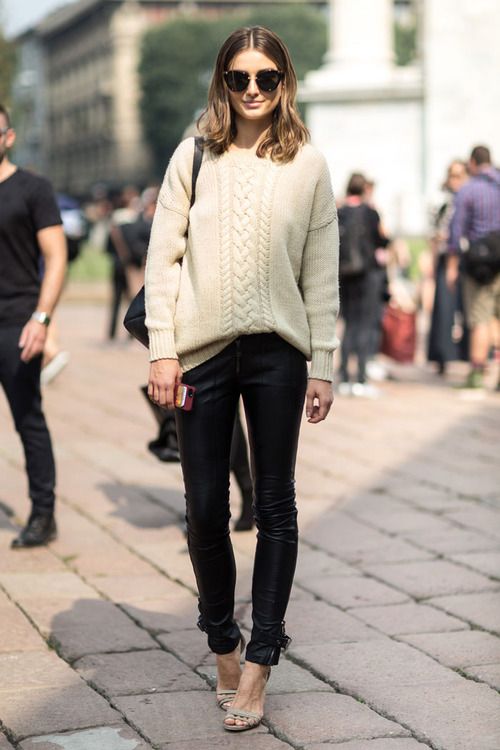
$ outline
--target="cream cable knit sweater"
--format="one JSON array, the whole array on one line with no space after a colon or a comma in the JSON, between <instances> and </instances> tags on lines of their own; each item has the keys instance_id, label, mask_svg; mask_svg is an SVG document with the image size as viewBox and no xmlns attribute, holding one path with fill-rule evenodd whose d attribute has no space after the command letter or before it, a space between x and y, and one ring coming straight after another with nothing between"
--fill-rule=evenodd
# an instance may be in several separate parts
<instances>
[{"instance_id":1,"label":"cream cable knit sweater","mask_svg":"<svg viewBox=\"0 0 500 750\"><path fill-rule=\"evenodd\" d=\"M338 224L328 169L323 156L310 145L303 146L293 162L281 165L254 155L230 151L218 157L205 150L196 188L196 200L190 212L191 181L194 138L189 138L181 143L172 157L163 182L153 223L146 268L146 319L150 340L150 359L178 358L183 371L194 368L219 352L240 335L275 332L312 360L309 377L332 380L334 350L337 344L335 325L338 308Z\"/></svg>"}]
</instances>

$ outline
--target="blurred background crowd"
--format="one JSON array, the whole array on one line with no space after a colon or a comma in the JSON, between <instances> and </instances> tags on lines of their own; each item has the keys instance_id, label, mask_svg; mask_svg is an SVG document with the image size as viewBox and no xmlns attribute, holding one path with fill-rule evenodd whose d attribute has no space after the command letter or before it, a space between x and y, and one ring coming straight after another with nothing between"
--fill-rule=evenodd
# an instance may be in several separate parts
<instances>
[{"instance_id":1,"label":"blurred background crowd","mask_svg":"<svg viewBox=\"0 0 500 750\"><path fill-rule=\"evenodd\" d=\"M452 283L446 273L454 196L475 173L468 156L478 143L490 147L493 161L500 151L500 138L494 115L500 115L496 79L499 52L493 33L500 23L499 6L492 0L330 0L264 2L213 0L78 0L64 4L59 0L21 4L3 0L0 40L0 100L10 108L17 135L14 162L49 177L55 187L69 244L70 280L75 283L101 285L107 280L105 334L108 341L126 340L121 324L124 307L142 285L147 244L159 185L169 157L182 137L193 132L193 124L204 103L213 59L220 43L236 26L262 24L274 29L288 44L301 82L299 102L314 143L327 155L336 192L344 249L363 237L369 257L363 283L341 268L342 346L338 363L338 391L348 396L378 397L377 382L391 375L390 362L410 363L427 359L436 373L447 377L450 362L470 361L470 338L465 318L460 279ZM52 326L42 378L47 384L68 363L68 355L57 339L57 329ZM498 318L490 316L488 361L498 364ZM482 378L467 384L484 386Z\"/></svg>"}]
</instances>

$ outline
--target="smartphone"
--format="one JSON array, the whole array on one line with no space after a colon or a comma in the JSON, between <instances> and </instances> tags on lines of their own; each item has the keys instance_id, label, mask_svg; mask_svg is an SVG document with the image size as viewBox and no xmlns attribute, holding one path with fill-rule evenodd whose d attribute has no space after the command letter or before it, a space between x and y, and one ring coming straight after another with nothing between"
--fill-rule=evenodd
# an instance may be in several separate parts
<instances>
[{"instance_id":1,"label":"smartphone","mask_svg":"<svg viewBox=\"0 0 500 750\"><path fill-rule=\"evenodd\" d=\"M174 399L175 407L189 412L193 406L195 391L196 391L195 387L181 383L179 383L175 386Z\"/></svg>"}]
</instances>

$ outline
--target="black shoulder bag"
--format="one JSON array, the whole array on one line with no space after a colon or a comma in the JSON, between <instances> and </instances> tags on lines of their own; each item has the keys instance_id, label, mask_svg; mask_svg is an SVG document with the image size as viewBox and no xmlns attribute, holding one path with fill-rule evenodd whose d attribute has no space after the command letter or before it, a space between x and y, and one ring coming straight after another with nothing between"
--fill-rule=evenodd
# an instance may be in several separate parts
<instances>
[{"instance_id":1,"label":"black shoulder bag","mask_svg":"<svg viewBox=\"0 0 500 750\"><path fill-rule=\"evenodd\" d=\"M123 321L124 326L130 334L146 347L149 347L149 336L145 321L146 314L145 309L145 290L143 286L130 304ZM202 145L203 141L202 136L195 138L195 145L193 157L192 183L190 210L195 202L196 185L197 179L201 166L203 155Z\"/></svg>"}]
</instances>

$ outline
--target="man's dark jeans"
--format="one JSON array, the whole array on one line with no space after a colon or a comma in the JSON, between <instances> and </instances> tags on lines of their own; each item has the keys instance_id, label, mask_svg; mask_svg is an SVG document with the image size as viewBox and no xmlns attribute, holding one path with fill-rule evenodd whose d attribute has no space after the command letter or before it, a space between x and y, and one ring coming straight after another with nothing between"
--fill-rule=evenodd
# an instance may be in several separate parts
<instances>
[{"instance_id":1,"label":"man's dark jeans","mask_svg":"<svg viewBox=\"0 0 500 750\"><path fill-rule=\"evenodd\" d=\"M22 329L22 326L0 327L0 382L5 392L13 417L16 429L20 436L24 449L29 485L29 493L35 512L50 513L54 508L55 466L50 436L42 409L40 385L41 356L35 358L28 363L23 363L20 358L21 351L18 344Z\"/></svg>"}]
</instances>

